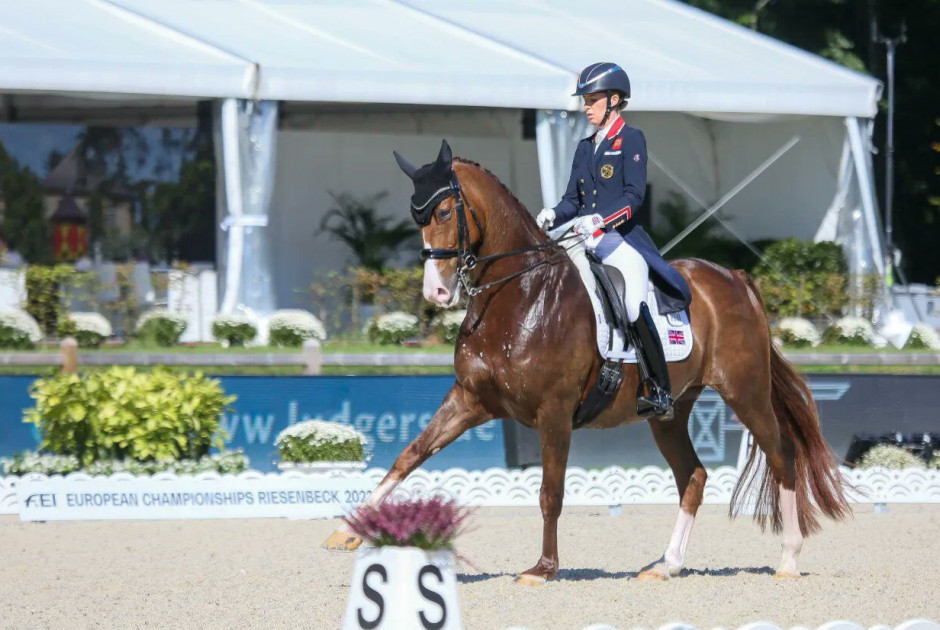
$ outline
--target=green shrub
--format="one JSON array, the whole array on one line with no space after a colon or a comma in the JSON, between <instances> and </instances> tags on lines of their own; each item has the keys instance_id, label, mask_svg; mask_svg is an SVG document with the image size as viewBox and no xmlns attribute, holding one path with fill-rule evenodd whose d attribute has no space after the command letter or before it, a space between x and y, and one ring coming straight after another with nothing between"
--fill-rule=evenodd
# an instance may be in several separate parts
<instances>
[{"instance_id":1,"label":"green shrub","mask_svg":"<svg viewBox=\"0 0 940 630\"><path fill-rule=\"evenodd\" d=\"M44 266L40 265L31 265L27 268L26 275L27 300L26 311L34 317L47 335L55 335L60 319L64 318L65 307L62 302L62 287L76 275L75 269L69 265Z\"/></svg>"},{"instance_id":2,"label":"green shrub","mask_svg":"<svg viewBox=\"0 0 940 630\"><path fill-rule=\"evenodd\" d=\"M849 301L846 291L848 281L847 264L841 247L834 243L826 241L817 243L795 239L784 239L769 246L765 252L765 258L755 266L753 274L768 312L775 317L804 317L839 316Z\"/></svg>"},{"instance_id":3,"label":"green shrub","mask_svg":"<svg viewBox=\"0 0 940 630\"><path fill-rule=\"evenodd\" d=\"M154 309L143 313L138 320L135 329L136 335L143 340L150 340L163 347L170 347L176 345L187 326L187 319L180 314L171 312L165 309Z\"/></svg>"},{"instance_id":4,"label":"green shrub","mask_svg":"<svg viewBox=\"0 0 940 630\"><path fill-rule=\"evenodd\" d=\"M31 395L36 401L36 406L26 411L24 421L36 424L42 436L40 450L55 454L76 456L83 466L102 459L131 459L141 461L190 458L197 459L208 453L210 446L223 447L220 415L235 398L225 396L218 382L197 373L193 375L177 374L161 368L148 372L138 372L134 367L113 367L80 375L61 374L50 378L38 379L31 388Z\"/></svg>"},{"instance_id":5,"label":"green shrub","mask_svg":"<svg viewBox=\"0 0 940 630\"><path fill-rule=\"evenodd\" d=\"M447 343L454 343L456 340L467 313L465 309L449 310L443 312L434 319L432 325L433 332L443 341Z\"/></svg>"},{"instance_id":6,"label":"green shrub","mask_svg":"<svg viewBox=\"0 0 940 630\"><path fill-rule=\"evenodd\" d=\"M213 321L211 327L213 336L218 340L232 346L243 346L248 342L254 340L257 334L257 329L256 325L244 317L237 315L219 315Z\"/></svg>"}]
</instances>

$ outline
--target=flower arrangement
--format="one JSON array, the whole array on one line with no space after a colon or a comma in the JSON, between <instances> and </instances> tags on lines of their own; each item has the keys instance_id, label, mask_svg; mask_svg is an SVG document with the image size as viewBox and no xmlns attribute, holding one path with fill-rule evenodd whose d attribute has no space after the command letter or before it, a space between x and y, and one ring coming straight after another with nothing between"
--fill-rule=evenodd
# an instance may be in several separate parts
<instances>
[{"instance_id":1,"label":"flower arrangement","mask_svg":"<svg viewBox=\"0 0 940 630\"><path fill-rule=\"evenodd\" d=\"M302 345L305 340L310 339L326 340L327 336L326 330L322 322L311 313L307 311L298 309L277 310L269 320L269 341L272 346L296 347Z\"/></svg>"},{"instance_id":2,"label":"flower arrangement","mask_svg":"<svg viewBox=\"0 0 940 630\"><path fill-rule=\"evenodd\" d=\"M449 310L441 312L432 322L432 328L441 340L448 343L453 343L455 342L467 313L466 309L459 309L457 310Z\"/></svg>"},{"instance_id":3,"label":"flower arrangement","mask_svg":"<svg viewBox=\"0 0 940 630\"><path fill-rule=\"evenodd\" d=\"M280 432L275 441L282 462L302 463L315 462L361 462L365 460L365 436L348 425L318 420L307 420L292 425Z\"/></svg>"},{"instance_id":4,"label":"flower arrangement","mask_svg":"<svg viewBox=\"0 0 940 630\"><path fill-rule=\"evenodd\" d=\"M83 468L75 455L60 455L32 452L21 453L11 458L0 459L0 470L2 474L19 476L32 473L51 475L64 475L79 471L92 475L109 475L119 473L128 473L136 475L149 475L161 472L191 475L206 472L216 472L220 474L236 474L247 470L249 466L249 458L239 449L218 454L206 455L198 459L139 461L130 459L120 460L113 459L96 461Z\"/></svg>"},{"instance_id":5,"label":"flower arrangement","mask_svg":"<svg viewBox=\"0 0 940 630\"><path fill-rule=\"evenodd\" d=\"M233 314L228 315L219 315L214 318L211 325L212 335L224 345L231 346L243 346L248 342L252 341L256 336L258 331L256 324L243 315Z\"/></svg>"},{"instance_id":6,"label":"flower arrangement","mask_svg":"<svg viewBox=\"0 0 940 630\"><path fill-rule=\"evenodd\" d=\"M12 308L14 309L0 309L0 348L27 349L34 347L43 337L42 331L35 319L24 310Z\"/></svg>"},{"instance_id":7,"label":"flower arrangement","mask_svg":"<svg viewBox=\"0 0 940 630\"><path fill-rule=\"evenodd\" d=\"M870 322L864 318L858 317L844 317L839 319L832 324L824 331L823 338L829 342L863 346L872 346L875 342L875 332Z\"/></svg>"},{"instance_id":8,"label":"flower arrangement","mask_svg":"<svg viewBox=\"0 0 940 630\"><path fill-rule=\"evenodd\" d=\"M922 469L926 467L926 463L922 459L902 448L891 444L879 444L866 451L859 461L858 467L862 468L881 467L891 469L917 468Z\"/></svg>"},{"instance_id":9,"label":"flower arrangement","mask_svg":"<svg viewBox=\"0 0 940 630\"><path fill-rule=\"evenodd\" d=\"M371 342L387 345L400 344L409 338L418 336L420 332L419 319L414 315L400 311L396 311L378 316L369 322L366 332Z\"/></svg>"},{"instance_id":10,"label":"flower arrangement","mask_svg":"<svg viewBox=\"0 0 940 630\"><path fill-rule=\"evenodd\" d=\"M182 314L169 311L165 309L150 309L142 314L136 323L135 332L140 337L154 340L159 346L168 347L176 345L188 324L187 320Z\"/></svg>"},{"instance_id":11,"label":"flower arrangement","mask_svg":"<svg viewBox=\"0 0 940 630\"><path fill-rule=\"evenodd\" d=\"M807 319L795 317L787 317L780 320L774 328L773 331L775 335L780 338L784 345L795 347L807 347L819 345L821 338L819 333L814 325Z\"/></svg>"},{"instance_id":12,"label":"flower arrangement","mask_svg":"<svg viewBox=\"0 0 940 630\"><path fill-rule=\"evenodd\" d=\"M101 314L93 312L74 312L69 314L58 324L58 332L60 336L75 336L79 346L84 348L100 346L104 340L112 336L113 332L110 322Z\"/></svg>"},{"instance_id":13,"label":"flower arrangement","mask_svg":"<svg viewBox=\"0 0 940 630\"><path fill-rule=\"evenodd\" d=\"M470 511L451 500L437 497L406 500L389 499L376 505L363 505L344 519L349 528L366 543L376 547L390 546L415 547L426 551L453 550L454 539L465 530Z\"/></svg>"},{"instance_id":14,"label":"flower arrangement","mask_svg":"<svg viewBox=\"0 0 940 630\"><path fill-rule=\"evenodd\" d=\"M933 328L927 324L919 323L914 326L906 345L907 348L920 349L940 350L940 334Z\"/></svg>"}]
</instances>

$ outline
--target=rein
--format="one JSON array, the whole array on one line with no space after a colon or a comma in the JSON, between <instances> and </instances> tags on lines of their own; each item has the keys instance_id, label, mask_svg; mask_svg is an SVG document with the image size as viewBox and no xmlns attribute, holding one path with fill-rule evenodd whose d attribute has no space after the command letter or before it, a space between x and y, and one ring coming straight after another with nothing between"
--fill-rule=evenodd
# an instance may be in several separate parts
<instances>
[{"instance_id":1,"label":"rein","mask_svg":"<svg viewBox=\"0 0 940 630\"><path fill-rule=\"evenodd\" d=\"M565 234L557 238L529 247L481 257L476 256L473 252L469 234L469 226L466 215L462 190L456 176L452 176L449 194L443 198L452 196L456 199L458 228L458 248L454 249L423 248L419 254L423 263L429 259L437 260L458 258L457 271L459 281L469 296L473 297L492 287L506 282L551 262L566 252L556 252L549 257L501 279L489 282L479 286L473 286L470 272L482 263L488 263L504 258L526 254L550 248L572 239L581 238L574 234ZM474 209L467 202L466 206L482 236L483 231L482 226Z\"/></svg>"}]
</instances>

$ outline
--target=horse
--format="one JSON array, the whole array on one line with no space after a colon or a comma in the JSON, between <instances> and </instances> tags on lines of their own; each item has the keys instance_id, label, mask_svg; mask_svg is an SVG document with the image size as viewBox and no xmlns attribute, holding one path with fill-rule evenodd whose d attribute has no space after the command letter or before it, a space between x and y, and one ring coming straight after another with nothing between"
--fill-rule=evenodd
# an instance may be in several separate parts
<instances>
[{"instance_id":1,"label":"horse","mask_svg":"<svg viewBox=\"0 0 940 630\"><path fill-rule=\"evenodd\" d=\"M453 305L462 288L472 295L454 350L455 382L427 427L402 452L366 503L380 503L417 467L470 429L494 418L513 419L538 432L543 470L539 501L543 518L542 553L535 565L516 576L516 583L536 585L553 578L559 570L557 523L561 512L574 413L590 391L603 362L596 345L596 329L591 302L577 270L564 251L541 230L523 204L489 171L475 162L452 156L445 140L436 161L416 169L396 153L400 166L414 180L416 191L433 189L423 207L411 206L424 242L424 296L437 305ZM692 445L687 424L694 404L706 386L715 389L755 440L732 497L728 515L735 518L749 501L756 501L755 521L782 536L782 555L775 578L799 578L797 562L805 537L820 529L820 514L838 521L850 514L843 479L831 451L821 434L816 406L806 383L774 345L760 294L745 271L732 271L698 258L669 262L687 281L693 293L689 311L695 342L687 360L667 364L675 398L673 420L648 419L654 439L675 476L680 510L666 552L639 572L639 580L665 580L680 574L698 508L702 503L707 474ZM648 420L636 414L636 392L640 377L635 366L626 366L621 387L612 402L588 426L596 430ZM353 550L362 541L342 525L322 544L327 549ZM436 170L449 176L449 185L425 181Z\"/></svg>"}]
</instances>

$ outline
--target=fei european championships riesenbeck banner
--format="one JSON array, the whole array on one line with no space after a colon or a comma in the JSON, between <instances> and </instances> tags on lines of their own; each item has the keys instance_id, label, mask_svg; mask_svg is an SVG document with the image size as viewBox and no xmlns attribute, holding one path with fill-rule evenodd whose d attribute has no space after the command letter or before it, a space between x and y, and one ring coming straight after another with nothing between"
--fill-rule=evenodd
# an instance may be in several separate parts
<instances>
[{"instance_id":1,"label":"fei european championships riesenbeck banner","mask_svg":"<svg viewBox=\"0 0 940 630\"><path fill-rule=\"evenodd\" d=\"M374 488L374 482L360 475L348 475L340 477L322 477L314 475L291 477L274 475L251 479L227 477L215 479L182 478L164 479L137 478L121 480L104 478L80 480L62 478L36 479L22 478L17 485L20 518L24 521L77 520L134 520L285 517L297 519L330 518L344 515L363 502Z\"/></svg>"}]
</instances>

